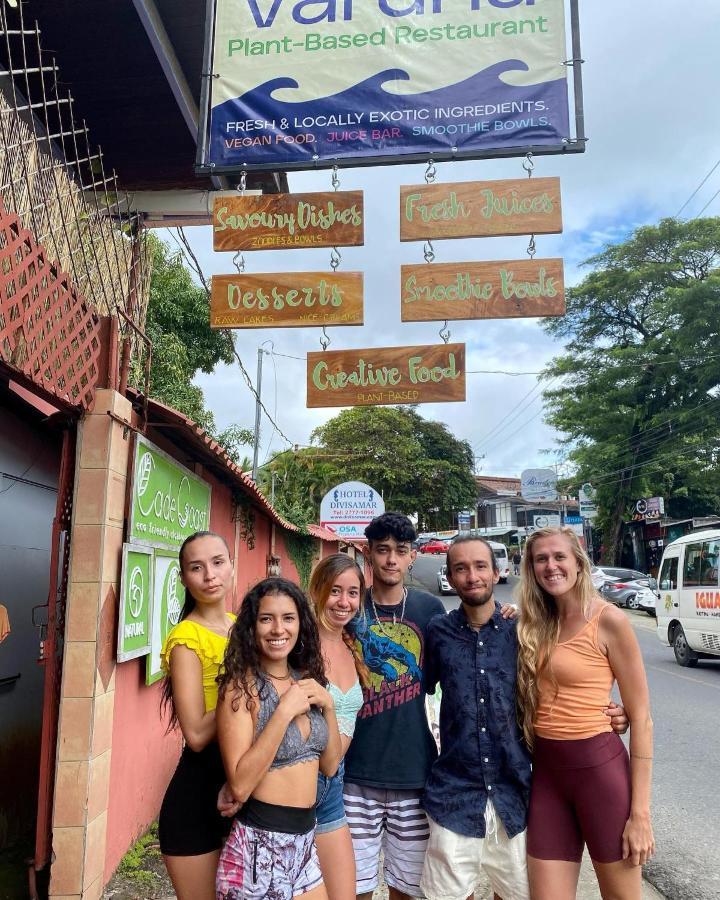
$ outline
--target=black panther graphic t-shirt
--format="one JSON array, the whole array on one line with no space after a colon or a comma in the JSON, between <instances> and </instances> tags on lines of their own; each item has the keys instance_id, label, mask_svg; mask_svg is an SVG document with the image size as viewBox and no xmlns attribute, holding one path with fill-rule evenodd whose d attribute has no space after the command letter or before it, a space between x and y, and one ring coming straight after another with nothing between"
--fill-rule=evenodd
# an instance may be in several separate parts
<instances>
[{"instance_id":1,"label":"black panther graphic t-shirt","mask_svg":"<svg viewBox=\"0 0 720 900\"><path fill-rule=\"evenodd\" d=\"M363 689L363 705L358 715L354 736L345 759L345 782L379 788L416 790L423 788L437 753L426 715L423 676L424 650L427 627L433 617L446 614L444 607L437 596L410 588L401 620L402 603L394 606L375 604L376 614L368 591L364 605L347 628L354 637L370 673L371 685Z\"/></svg>"}]
</instances>

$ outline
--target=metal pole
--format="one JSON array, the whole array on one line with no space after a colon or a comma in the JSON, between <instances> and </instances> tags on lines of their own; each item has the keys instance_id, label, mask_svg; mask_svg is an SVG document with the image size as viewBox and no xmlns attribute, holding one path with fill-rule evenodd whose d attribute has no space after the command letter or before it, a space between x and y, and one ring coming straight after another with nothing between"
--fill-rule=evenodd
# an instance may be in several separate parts
<instances>
[{"instance_id":1,"label":"metal pole","mask_svg":"<svg viewBox=\"0 0 720 900\"><path fill-rule=\"evenodd\" d=\"M271 506L275 506L275 494L276 474L277 474L274 470L271 475Z\"/></svg>"},{"instance_id":2,"label":"metal pole","mask_svg":"<svg viewBox=\"0 0 720 900\"><path fill-rule=\"evenodd\" d=\"M257 476L259 449L261 412L261 393L263 349L259 346L258 351L258 361L256 387L256 402L255 415L254 438L253 461L251 475L253 482L257 483Z\"/></svg>"}]
</instances>

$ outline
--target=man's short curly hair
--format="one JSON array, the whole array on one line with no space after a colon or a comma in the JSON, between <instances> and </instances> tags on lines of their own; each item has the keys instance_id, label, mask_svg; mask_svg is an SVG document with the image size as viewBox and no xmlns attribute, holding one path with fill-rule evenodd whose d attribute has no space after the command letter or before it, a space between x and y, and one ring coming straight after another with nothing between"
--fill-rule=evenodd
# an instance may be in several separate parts
<instances>
[{"instance_id":1,"label":"man's short curly hair","mask_svg":"<svg viewBox=\"0 0 720 900\"><path fill-rule=\"evenodd\" d=\"M417 536L415 528L408 517L396 512L386 512L374 518L365 529L365 535L369 542L386 540L389 536L399 542L413 542Z\"/></svg>"}]
</instances>

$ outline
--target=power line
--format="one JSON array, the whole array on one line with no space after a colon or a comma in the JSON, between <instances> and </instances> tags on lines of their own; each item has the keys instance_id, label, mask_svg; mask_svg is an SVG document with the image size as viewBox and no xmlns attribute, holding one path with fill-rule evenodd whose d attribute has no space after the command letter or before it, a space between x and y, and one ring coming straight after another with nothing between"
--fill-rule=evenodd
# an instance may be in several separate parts
<instances>
[{"instance_id":1,"label":"power line","mask_svg":"<svg viewBox=\"0 0 720 900\"><path fill-rule=\"evenodd\" d=\"M700 218L705 211L710 205L720 194L720 188L719 188L698 214L694 217L695 219Z\"/></svg>"},{"instance_id":2,"label":"power line","mask_svg":"<svg viewBox=\"0 0 720 900\"><path fill-rule=\"evenodd\" d=\"M696 195L720 164L720 158L718 160L685 202L676 213L675 218L678 218L680 214Z\"/></svg>"}]
</instances>

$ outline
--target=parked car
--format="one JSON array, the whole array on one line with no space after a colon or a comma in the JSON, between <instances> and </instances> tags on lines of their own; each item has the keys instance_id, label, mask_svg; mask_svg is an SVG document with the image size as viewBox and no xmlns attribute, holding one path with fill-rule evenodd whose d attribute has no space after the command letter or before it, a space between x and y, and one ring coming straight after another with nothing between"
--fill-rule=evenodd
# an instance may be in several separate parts
<instances>
[{"instance_id":1,"label":"parked car","mask_svg":"<svg viewBox=\"0 0 720 900\"><path fill-rule=\"evenodd\" d=\"M425 543L418 548L418 552L424 554L445 554L447 550L448 545L446 541L435 538Z\"/></svg>"},{"instance_id":2,"label":"parked car","mask_svg":"<svg viewBox=\"0 0 720 900\"><path fill-rule=\"evenodd\" d=\"M441 595L448 594L456 594L455 590L450 584L447 579L447 566L443 565L437 574L438 590Z\"/></svg>"},{"instance_id":3,"label":"parked car","mask_svg":"<svg viewBox=\"0 0 720 900\"><path fill-rule=\"evenodd\" d=\"M634 570L604 566L593 568L591 575L594 585L606 599L618 606L634 609L644 609L652 615L657 597L657 582L653 577Z\"/></svg>"}]
</instances>

